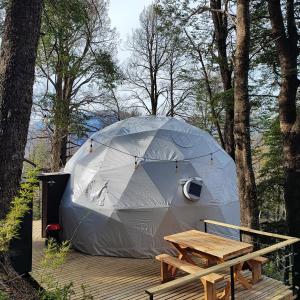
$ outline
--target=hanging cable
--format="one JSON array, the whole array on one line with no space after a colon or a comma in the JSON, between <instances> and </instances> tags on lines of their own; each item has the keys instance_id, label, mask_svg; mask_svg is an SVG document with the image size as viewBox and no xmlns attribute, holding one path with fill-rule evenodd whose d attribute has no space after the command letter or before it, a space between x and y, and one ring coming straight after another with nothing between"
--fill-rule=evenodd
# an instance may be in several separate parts
<instances>
[{"instance_id":1,"label":"hanging cable","mask_svg":"<svg viewBox=\"0 0 300 300\"><path fill-rule=\"evenodd\" d=\"M180 160L172 160L153 158L151 157L134 155L125 151L119 149L109 145L105 144L93 139L91 139L91 143L92 141L103 146L111 149L121 153L132 157L138 159L153 161L171 161L175 162L182 161L187 161L195 159L200 158L211 156L211 162L213 159L213 154L214 154L222 150L223 149L217 149L216 151L208 153L209 154L200 155Z\"/></svg>"}]
</instances>

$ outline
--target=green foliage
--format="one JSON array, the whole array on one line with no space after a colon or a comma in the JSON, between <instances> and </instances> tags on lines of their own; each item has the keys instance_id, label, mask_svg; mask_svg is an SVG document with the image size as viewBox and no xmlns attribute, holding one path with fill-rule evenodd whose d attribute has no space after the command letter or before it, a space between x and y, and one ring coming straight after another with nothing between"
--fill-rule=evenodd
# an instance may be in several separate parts
<instances>
[{"instance_id":1,"label":"green foliage","mask_svg":"<svg viewBox=\"0 0 300 300\"><path fill-rule=\"evenodd\" d=\"M39 271L39 278L40 276L39 283L44 287L46 291L41 292L43 299L69 299L64 297L71 295L71 290L72 284L69 284L61 288L58 285L58 283L54 277L53 272L63 265L65 261L70 248L70 242L64 242L60 245L53 240L51 238L48 242L47 246L44 250L44 254L43 258L40 263L41 267L41 271ZM60 294L62 298L50 298Z\"/></svg>"},{"instance_id":2,"label":"green foliage","mask_svg":"<svg viewBox=\"0 0 300 300\"><path fill-rule=\"evenodd\" d=\"M66 285L62 287L56 287L52 290L46 291L41 295L41 300L70 300L75 293L73 289L73 284L71 283ZM86 286L82 285L81 287L83 295L80 298L80 300L93 300L93 296L91 295L86 292Z\"/></svg>"},{"instance_id":3,"label":"green foliage","mask_svg":"<svg viewBox=\"0 0 300 300\"><path fill-rule=\"evenodd\" d=\"M81 285L81 287L83 294L81 298L81 300L92 300L94 299L92 295L88 294L86 290L86 286L85 285Z\"/></svg>"},{"instance_id":4,"label":"green foliage","mask_svg":"<svg viewBox=\"0 0 300 300\"><path fill-rule=\"evenodd\" d=\"M281 267L281 270L274 260L279 258L275 256L274 256L272 260L270 260L267 264L263 266L263 271L262 271L265 276L275 279L279 281L283 281L283 272Z\"/></svg>"},{"instance_id":5,"label":"green foliage","mask_svg":"<svg viewBox=\"0 0 300 300\"><path fill-rule=\"evenodd\" d=\"M284 204L283 199L283 192L284 176L282 150L283 151L282 141L278 117L265 121L265 126L269 127L266 131L263 136L264 147L257 151L257 155L262 164L258 175L258 185L257 185L260 207L262 214L262 218L270 221L274 220L278 220L283 217L283 208Z\"/></svg>"},{"instance_id":6,"label":"green foliage","mask_svg":"<svg viewBox=\"0 0 300 300\"><path fill-rule=\"evenodd\" d=\"M12 239L17 237L19 228L23 217L28 212L30 208L30 204L33 200L35 192L38 188L38 178L37 180L38 169L33 169L28 172L26 182L21 183L20 188L17 196L13 200L11 204L11 208L5 219L0 220L0 253L7 252L9 248L9 244Z\"/></svg>"},{"instance_id":7,"label":"green foliage","mask_svg":"<svg viewBox=\"0 0 300 300\"><path fill-rule=\"evenodd\" d=\"M55 270L62 266L65 261L70 248L70 242L63 242L62 244L58 244L51 240L50 240L47 246L44 250L44 255L41 261L40 284L46 289L39 292L41 300L67 300L71 299L71 296L75 294L72 282L61 287L60 287L53 274ZM38 188L38 182L37 175L39 171L38 169L28 169L26 175L26 182L21 183L20 188L17 195L12 202L10 211L7 215L5 219L0 221L0 254L6 253L9 249L9 244L12 239L18 237L18 231L23 217L30 210L30 205L33 200L35 193ZM81 288L83 292L82 300L93 300L92 296L86 292L86 287L82 286ZM0 300L6 300L9 298L0 290Z\"/></svg>"},{"instance_id":8,"label":"green foliage","mask_svg":"<svg viewBox=\"0 0 300 300\"><path fill-rule=\"evenodd\" d=\"M76 293L72 290L73 284L71 283L66 285L62 286L64 287L59 287L57 286L53 288L55 289L44 291L41 295L41 300L68 300L72 298L70 297Z\"/></svg>"},{"instance_id":9,"label":"green foliage","mask_svg":"<svg viewBox=\"0 0 300 300\"><path fill-rule=\"evenodd\" d=\"M50 239L48 242L47 246L44 250L44 255L40 263L41 269L39 272L39 282L45 289L39 293L42 300L69 300L75 293L72 282L64 285L61 287L55 278L54 272L59 270L60 267L62 267L65 261L70 250L70 242L66 241L60 244L56 243L54 240ZM89 294L87 293L85 284L81 286L83 296L82 294L81 299L84 300L91 300L94 298Z\"/></svg>"},{"instance_id":10,"label":"green foliage","mask_svg":"<svg viewBox=\"0 0 300 300\"><path fill-rule=\"evenodd\" d=\"M214 104L217 106L218 104L222 104L226 106L228 108L233 108L234 102L234 90L232 87L231 89L224 91L219 92L214 94L213 99Z\"/></svg>"},{"instance_id":11,"label":"green foliage","mask_svg":"<svg viewBox=\"0 0 300 300\"><path fill-rule=\"evenodd\" d=\"M45 78L49 83L45 87L46 93L39 101L51 124L62 128L66 128L76 121L76 113L80 112L81 107L97 100L90 95L112 85L115 81L120 79L120 72L113 59L115 38L115 31L110 26L110 22L107 13L107 5L106 1L79 0L46 0L44 9L41 30L43 33L39 47L37 60L38 74L40 78Z\"/></svg>"},{"instance_id":12,"label":"green foliage","mask_svg":"<svg viewBox=\"0 0 300 300\"><path fill-rule=\"evenodd\" d=\"M65 241L60 245L54 241L55 240L50 239L47 246L44 250L44 256L41 262L41 265L45 271L46 269L51 270L55 270L61 266L64 263L70 248L70 243L66 241Z\"/></svg>"},{"instance_id":13,"label":"green foliage","mask_svg":"<svg viewBox=\"0 0 300 300\"><path fill-rule=\"evenodd\" d=\"M44 254L43 258L41 262L42 270L40 273L40 284L45 287L45 290L41 292L41 299L46 300L61 300L70 299L71 295L75 293L72 290L72 283L62 286L64 287L59 287L57 282L54 277L53 272L61 266L65 261L67 254L69 250L69 243L64 243L60 246L52 240L49 240L47 247L44 250Z\"/></svg>"},{"instance_id":14,"label":"green foliage","mask_svg":"<svg viewBox=\"0 0 300 300\"><path fill-rule=\"evenodd\" d=\"M6 294L0 290L0 300L9 300L8 296Z\"/></svg>"},{"instance_id":15,"label":"green foliage","mask_svg":"<svg viewBox=\"0 0 300 300\"><path fill-rule=\"evenodd\" d=\"M45 126L43 130L47 132L52 144L52 154L51 169L57 169L59 165L64 164L67 156L67 148L66 143L74 138L76 143L77 137L88 136L90 132L96 130L89 123L90 119L94 117L99 109L111 107L116 107L114 100L108 106L108 101L113 98L111 91L122 78L121 72L114 58L116 54L116 34L115 29L111 27L110 20L108 16L108 0L46 0L43 12L41 29L42 33L38 49L36 69L37 79L40 84L37 97L36 108L43 116L45 120ZM72 142L68 145L70 149L74 148Z\"/></svg>"}]
</instances>

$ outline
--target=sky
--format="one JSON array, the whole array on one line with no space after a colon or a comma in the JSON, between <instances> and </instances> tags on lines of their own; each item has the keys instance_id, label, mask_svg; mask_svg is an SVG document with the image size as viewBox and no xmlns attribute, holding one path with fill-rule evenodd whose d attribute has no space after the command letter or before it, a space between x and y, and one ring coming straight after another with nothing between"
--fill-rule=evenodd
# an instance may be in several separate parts
<instances>
[{"instance_id":1,"label":"sky","mask_svg":"<svg viewBox=\"0 0 300 300\"><path fill-rule=\"evenodd\" d=\"M109 12L109 16L111 20L112 27L115 27L120 37L121 41L119 47L118 53L118 57L121 63L124 63L129 54L126 50L126 45L125 45L128 35L131 34L132 30L138 27L139 23L139 16L143 9L147 6L152 3L152 0L110 0Z\"/></svg>"}]
</instances>

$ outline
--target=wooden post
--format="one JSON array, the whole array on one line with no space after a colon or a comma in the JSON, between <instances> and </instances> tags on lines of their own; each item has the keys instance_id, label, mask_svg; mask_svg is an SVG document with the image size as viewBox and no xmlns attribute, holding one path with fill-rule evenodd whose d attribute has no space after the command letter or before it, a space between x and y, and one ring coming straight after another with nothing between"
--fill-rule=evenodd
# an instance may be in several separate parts
<instances>
[{"instance_id":1,"label":"wooden post","mask_svg":"<svg viewBox=\"0 0 300 300\"><path fill-rule=\"evenodd\" d=\"M170 269L168 264L162 261L161 262L161 283L164 283L170 281L172 278Z\"/></svg>"},{"instance_id":2,"label":"wooden post","mask_svg":"<svg viewBox=\"0 0 300 300\"><path fill-rule=\"evenodd\" d=\"M204 287L204 292L205 300L217 300L216 295L216 290L215 283L213 283L203 279L201 279L201 281Z\"/></svg>"},{"instance_id":3,"label":"wooden post","mask_svg":"<svg viewBox=\"0 0 300 300\"><path fill-rule=\"evenodd\" d=\"M251 269L252 273L252 284L255 284L262 279L262 265L258 263L253 263L250 261L247 262Z\"/></svg>"}]
</instances>

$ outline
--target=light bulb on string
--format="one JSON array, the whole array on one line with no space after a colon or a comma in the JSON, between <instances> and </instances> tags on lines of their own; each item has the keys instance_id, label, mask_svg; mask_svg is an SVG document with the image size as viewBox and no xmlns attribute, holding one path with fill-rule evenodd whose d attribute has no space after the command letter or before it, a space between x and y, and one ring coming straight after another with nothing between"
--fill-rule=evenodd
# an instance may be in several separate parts
<instances>
[{"instance_id":1,"label":"light bulb on string","mask_svg":"<svg viewBox=\"0 0 300 300\"><path fill-rule=\"evenodd\" d=\"M178 161L176 159L176 173L178 173Z\"/></svg>"},{"instance_id":2,"label":"light bulb on string","mask_svg":"<svg viewBox=\"0 0 300 300\"><path fill-rule=\"evenodd\" d=\"M138 165L137 156L134 156L135 160L135 169L137 169Z\"/></svg>"},{"instance_id":3,"label":"light bulb on string","mask_svg":"<svg viewBox=\"0 0 300 300\"><path fill-rule=\"evenodd\" d=\"M93 151L93 139L90 139L90 148L89 152L92 153Z\"/></svg>"}]
</instances>

